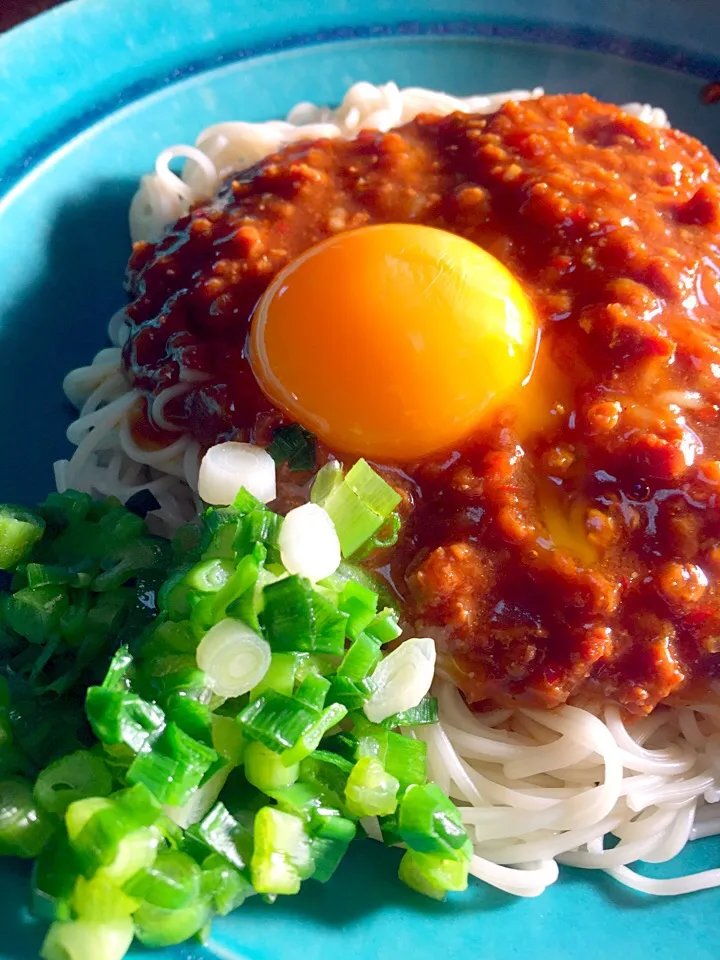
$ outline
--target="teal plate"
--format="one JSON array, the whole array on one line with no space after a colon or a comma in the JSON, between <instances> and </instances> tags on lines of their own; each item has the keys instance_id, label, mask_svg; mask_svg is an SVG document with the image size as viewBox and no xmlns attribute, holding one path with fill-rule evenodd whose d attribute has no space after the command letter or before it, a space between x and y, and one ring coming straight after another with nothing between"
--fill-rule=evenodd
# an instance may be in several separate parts
<instances>
[{"instance_id":1,"label":"teal plate","mask_svg":"<svg viewBox=\"0 0 720 960\"><path fill-rule=\"evenodd\" d=\"M52 486L51 461L68 453L64 434L70 415L59 390L63 374L104 345L107 318L122 302L122 276L128 252L127 210L135 185L162 146L192 139L207 124L230 118L257 120L280 116L299 99L333 103L358 79L442 88L459 94L543 85L550 91L587 91L612 101L646 100L665 107L674 123L704 140L720 155L720 107L700 104L702 83L720 78L720 6L716 0L470 0L75 0L0 38L0 499L35 500ZM700 960L716 958L720 889L677 899L654 899L627 891L607 878L563 869L559 882L538 900L516 900L479 884L443 905L427 902L403 888L396 879L397 852L359 841L330 886L308 885L301 895L269 907L254 901L215 926L208 949L184 948L152 954L162 960L219 957L228 960L384 960L476 957L598 960L638 949L658 960L687 956ZM36 958L43 930L29 919L24 907L29 872L21 865L6 863L0 870L0 960ZM720 842L702 840L683 855L683 870L702 870L720 864ZM655 875L670 875L666 868L647 868Z\"/></svg>"}]
</instances>

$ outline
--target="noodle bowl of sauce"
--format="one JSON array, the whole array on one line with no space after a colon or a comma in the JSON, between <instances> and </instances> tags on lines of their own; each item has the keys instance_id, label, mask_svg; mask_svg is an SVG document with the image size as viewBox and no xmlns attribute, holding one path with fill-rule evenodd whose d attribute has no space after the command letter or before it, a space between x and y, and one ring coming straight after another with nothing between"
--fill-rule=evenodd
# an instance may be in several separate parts
<instances>
[{"instance_id":1,"label":"noodle bowl of sauce","mask_svg":"<svg viewBox=\"0 0 720 960\"><path fill-rule=\"evenodd\" d=\"M633 861L671 859L693 835L717 832L720 647L720 463L717 318L720 314L720 166L700 142L667 126L663 113L635 104L622 109L584 96L519 92L462 102L429 92L359 84L335 113L300 104L285 125L222 124L203 133L195 147L167 150L135 197L130 220L136 239L126 278L130 302L113 327L117 347L66 379L66 390L81 408L75 457L57 467L59 485L110 494L150 487L161 506L156 522L168 531L192 511L199 457L208 446L230 439L266 446L277 427L297 422L318 437L313 471L280 474L279 504L286 509L305 499L312 476L323 463L367 457L402 496L400 537L364 560L401 603L407 631L438 641L440 724L417 733L428 741L431 775L458 802L474 843L473 873L504 890L534 897L557 878L557 863L601 869L639 890L669 895L720 883L720 870L670 881L648 880L627 868ZM188 157L182 180L167 167L175 155ZM602 842L612 832L620 842L610 850Z\"/></svg>"}]
</instances>

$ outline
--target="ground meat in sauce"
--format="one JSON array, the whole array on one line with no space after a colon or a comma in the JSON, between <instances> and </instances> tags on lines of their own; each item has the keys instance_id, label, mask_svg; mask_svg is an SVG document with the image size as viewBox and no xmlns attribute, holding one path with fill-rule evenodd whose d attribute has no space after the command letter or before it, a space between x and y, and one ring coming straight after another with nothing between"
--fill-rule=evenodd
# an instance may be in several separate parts
<instances>
[{"instance_id":1,"label":"ground meat in sauce","mask_svg":"<svg viewBox=\"0 0 720 960\"><path fill-rule=\"evenodd\" d=\"M453 669L468 699L552 706L573 697L615 701L642 715L661 701L705 696L720 673L720 388L720 167L700 143L674 130L658 130L587 96L567 95L507 104L492 116L422 117L391 133L364 132L357 140L295 144L226 182L212 202L199 205L156 245L136 244L129 268L132 331L124 359L138 387L155 393L191 370L207 375L188 396L163 411L207 444L227 435L262 438L277 419L260 393L242 356L248 318L257 298L280 268L314 243L338 231L376 222L416 222L451 230L476 242L500 258L524 284L537 306L543 332L535 374L514 405L457 450L401 469L410 513L397 549L376 561L406 600L414 628L441 638L454 659Z\"/></svg>"}]
</instances>

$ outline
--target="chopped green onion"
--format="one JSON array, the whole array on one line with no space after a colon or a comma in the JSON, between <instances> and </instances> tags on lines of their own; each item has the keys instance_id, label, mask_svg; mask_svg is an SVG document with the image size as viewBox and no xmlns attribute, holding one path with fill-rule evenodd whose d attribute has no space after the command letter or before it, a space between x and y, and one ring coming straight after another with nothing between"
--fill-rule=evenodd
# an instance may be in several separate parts
<instances>
[{"instance_id":1,"label":"chopped green onion","mask_svg":"<svg viewBox=\"0 0 720 960\"><path fill-rule=\"evenodd\" d=\"M58 630L61 617L69 604L67 590L63 585L49 585L34 588L26 587L6 597L4 607L5 620L12 629L31 643L42 643Z\"/></svg>"},{"instance_id":2,"label":"chopped green onion","mask_svg":"<svg viewBox=\"0 0 720 960\"><path fill-rule=\"evenodd\" d=\"M342 483L343 479L343 464L336 460L330 460L316 474L311 487L310 496L311 502L323 505L334 489Z\"/></svg>"},{"instance_id":3,"label":"chopped green onion","mask_svg":"<svg viewBox=\"0 0 720 960\"><path fill-rule=\"evenodd\" d=\"M13 570L18 564L29 556L33 547L43 536L45 524L41 517L22 507L11 505L0 505L0 570Z\"/></svg>"},{"instance_id":4,"label":"chopped green onion","mask_svg":"<svg viewBox=\"0 0 720 960\"><path fill-rule=\"evenodd\" d=\"M341 756L328 750L319 749L313 752L313 756L304 763L311 764L315 767L320 766L327 768L328 766L343 772L345 781L353 767L354 763L347 760Z\"/></svg>"},{"instance_id":5,"label":"chopped green onion","mask_svg":"<svg viewBox=\"0 0 720 960\"><path fill-rule=\"evenodd\" d=\"M72 566L51 565L38 563L27 563L24 568L24 573L29 587L37 587L52 584L61 584L78 588L87 587L93 578L91 572L94 568L93 562L88 559Z\"/></svg>"},{"instance_id":6,"label":"chopped green onion","mask_svg":"<svg viewBox=\"0 0 720 960\"><path fill-rule=\"evenodd\" d=\"M424 741L410 738L378 726L367 725L358 728L358 757L369 756L376 757L388 772L397 778L403 790L412 784L424 783L427 778L427 768L426 763L427 747Z\"/></svg>"},{"instance_id":7,"label":"chopped green onion","mask_svg":"<svg viewBox=\"0 0 720 960\"><path fill-rule=\"evenodd\" d=\"M30 784L20 778L0 781L0 856L9 855L24 858L32 858L38 855L52 834L52 824L49 817L36 805Z\"/></svg>"},{"instance_id":8,"label":"chopped green onion","mask_svg":"<svg viewBox=\"0 0 720 960\"><path fill-rule=\"evenodd\" d=\"M233 543L233 550L240 556L248 554L256 547L263 547L267 552L269 562L277 562L279 558L279 551L278 544L281 531L285 523L281 516L261 505L246 514L242 519Z\"/></svg>"},{"instance_id":9,"label":"chopped green onion","mask_svg":"<svg viewBox=\"0 0 720 960\"><path fill-rule=\"evenodd\" d=\"M154 859L159 835L150 825L158 817L159 809L150 792L141 787L128 790L112 798L93 798L77 801L69 806L65 814L65 821L70 841L87 873L101 869L108 878L120 883Z\"/></svg>"},{"instance_id":10,"label":"chopped green onion","mask_svg":"<svg viewBox=\"0 0 720 960\"><path fill-rule=\"evenodd\" d=\"M33 865L31 900L31 911L33 916L47 920L69 920L72 916L71 904L76 878L81 873L81 866L76 855L63 831L57 831L50 839L38 856Z\"/></svg>"},{"instance_id":11,"label":"chopped green onion","mask_svg":"<svg viewBox=\"0 0 720 960\"><path fill-rule=\"evenodd\" d=\"M234 511L232 518L221 525L212 533L206 528L204 541L206 545L202 553L202 559L216 559L234 560L237 554L234 545L240 526L241 519ZM208 512L214 508L209 508Z\"/></svg>"},{"instance_id":12,"label":"chopped green onion","mask_svg":"<svg viewBox=\"0 0 720 960\"><path fill-rule=\"evenodd\" d=\"M271 691L267 691L248 705L238 716L238 720L245 736L250 740L259 741L272 750L279 752L294 746L302 735L311 727L318 717L317 711L309 709L294 699Z\"/></svg>"},{"instance_id":13,"label":"chopped green onion","mask_svg":"<svg viewBox=\"0 0 720 960\"><path fill-rule=\"evenodd\" d=\"M127 646L121 646L113 655L102 683L102 688L125 690L129 689L129 684L128 673L134 663L134 659Z\"/></svg>"},{"instance_id":14,"label":"chopped green onion","mask_svg":"<svg viewBox=\"0 0 720 960\"><path fill-rule=\"evenodd\" d=\"M382 726L390 729L398 727L406 727L433 724L438 722L438 702L436 697L425 696L416 707L390 716L381 722Z\"/></svg>"},{"instance_id":15,"label":"chopped green onion","mask_svg":"<svg viewBox=\"0 0 720 960\"><path fill-rule=\"evenodd\" d=\"M258 509L265 509L263 502L242 486L239 490L232 503L232 509L242 517L247 515Z\"/></svg>"},{"instance_id":16,"label":"chopped green onion","mask_svg":"<svg viewBox=\"0 0 720 960\"><path fill-rule=\"evenodd\" d=\"M234 566L229 560L210 559L201 561L189 570L185 577L185 581L191 590L195 590L206 593L212 593L221 589L228 581L234 572Z\"/></svg>"},{"instance_id":17,"label":"chopped green onion","mask_svg":"<svg viewBox=\"0 0 720 960\"><path fill-rule=\"evenodd\" d=\"M400 504L402 497L363 459L359 459L346 474L344 482L357 496L377 514L384 518Z\"/></svg>"},{"instance_id":18,"label":"chopped green onion","mask_svg":"<svg viewBox=\"0 0 720 960\"><path fill-rule=\"evenodd\" d=\"M77 877L72 897L72 907L77 918L84 921L99 923L112 922L131 915L140 905L138 900L126 895L119 887L105 876L97 874L89 880L82 876Z\"/></svg>"},{"instance_id":19,"label":"chopped green onion","mask_svg":"<svg viewBox=\"0 0 720 960\"><path fill-rule=\"evenodd\" d=\"M95 734L102 743L107 745L126 744L133 752L138 753L142 750L149 737L162 729L165 721L164 713L156 704L148 702L133 693L99 687L92 687L87 691L86 704L86 713L91 726Z\"/></svg>"},{"instance_id":20,"label":"chopped green onion","mask_svg":"<svg viewBox=\"0 0 720 960\"><path fill-rule=\"evenodd\" d=\"M159 610L167 615L172 621L181 621L187 619L190 613L189 599L192 589L186 579L188 572L192 569L192 565L183 565L172 572L159 589L157 596L157 605Z\"/></svg>"},{"instance_id":21,"label":"chopped green onion","mask_svg":"<svg viewBox=\"0 0 720 960\"><path fill-rule=\"evenodd\" d=\"M293 694L296 674L303 658L307 658L308 654L284 652L272 654L269 667L263 678L250 692L251 699L255 699L267 690L271 690L289 697Z\"/></svg>"},{"instance_id":22,"label":"chopped green onion","mask_svg":"<svg viewBox=\"0 0 720 960\"><path fill-rule=\"evenodd\" d=\"M258 740L248 744L244 756L244 769L248 781L262 791L266 793L281 787L289 786L297 780L299 772L299 764L286 764L277 753L271 750Z\"/></svg>"},{"instance_id":23,"label":"chopped green onion","mask_svg":"<svg viewBox=\"0 0 720 960\"><path fill-rule=\"evenodd\" d=\"M357 817L390 815L397 809L397 796L400 785L397 779L386 772L381 762L373 757L365 756L356 763L349 776L345 789L345 795L348 812Z\"/></svg>"},{"instance_id":24,"label":"chopped green onion","mask_svg":"<svg viewBox=\"0 0 720 960\"><path fill-rule=\"evenodd\" d=\"M397 507L402 497L361 458L348 472L343 482L329 493L324 505L334 522L339 536L343 557L352 556L382 527L386 517Z\"/></svg>"},{"instance_id":25,"label":"chopped green onion","mask_svg":"<svg viewBox=\"0 0 720 960\"><path fill-rule=\"evenodd\" d=\"M377 665L382 656L379 645L372 637L367 634L361 633L353 642L344 657L337 671L337 676L356 681L363 680L370 674Z\"/></svg>"},{"instance_id":26,"label":"chopped green onion","mask_svg":"<svg viewBox=\"0 0 720 960\"><path fill-rule=\"evenodd\" d=\"M122 838L117 845L117 851L111 862L99 868L96 875L105 877L120 886L137 872L152 863L156 856L160 839L160 833L155 827L137 829Z\"/></svg>"},{"instance_id":27,"label":"chopped green onion","mask_svg":"<svg viewBox=\"0 0 720 960\"><path fill-rule=\"evenodd\" d=\"M152 627L147 633L142 648L142 656L145 661L156 659L164 655L173 654L185 655L195 653L198 643L197 639L188 620L175 621L158 619L153 623Z\"/></svg>"},{"instance_id":28,"label":"chopped green onion","mask_svg":"<svg viewBox=\"0 0 720 960\"><path fill-rule=\"evenodd\" d=\"M238 523L247 512L262 505L258 499L241 488L238 492L235 503L228 506L210 506L201 514L202 532L200 547L204 552L209 541L223 528L228 527L236 530Z\"/></svg>"},{"instance_id":29,"label":"chopped green onion","mask_svg":"<svg viewBox=\"0 0 720 960\"><path fill-rule=\"evenodd\" d=\"M185 524L176 530L171 539L171 545L175 559L181 558L182 562L186 562L187 558L196 556L200 551L200 547L202 532L200 525L196 520Z\"/></svg>"},{"instance_id":30,"label":"chopped green onion","mask_svg":"<svg viewBox=\"0 0 720 960\"><path fill-rule=\"evenodd\" d=\"M311 675L323 676L329 679L335 673L335 659L327 655L302 653L297 655L299 659L296 675L296 681L299 685L307 677Z\"/></svg>"},{"instance_id":31,"label":"chopped green onion","mask_svg":"<svg viewBox=\"0 0 720 960\"><path fill-rule=\"evenodd\" d=\"M260 545L255 544L253 551L239 560L232 574L226 583L208 602L208 608L212 625L226 616L229 607L243 597L252 592L258 580L265 555L265 549Z\"/></svg>"},{"instance_id":32,"label":"chopped green onion","mask_svg":"<svg viewBox=\"0 0 720 960\"><path fill-rule=\"evenodd\" d=\"M347 709L340 704L334 703L323 710L320 716L301 734L296 743L282 754L282 762L286 765L290 766L298 763L316 750L325 734L338 724L347 714Z\"/></svg>"},{"instance_id":33,"label":"chopped green onion","mask_svg":"<svg viewBox=\"0 0 720 960\"><path fill-rule=\"evenodd\" d=\"M377 549L385 549L394 545L398 542L401 525L401 520L397 511L393 511L385 520L382 525L378 530L353 556L354 562L359 562L365 560Z\"/></svg>"},{"instance_id":34,"label":"chopped green onion","mask_svg":"<svg viewBox=\"0 0 720 960\"><path fill-rule=\"evenodd\" d=\"M201 879L201 870L197 863L188 855L179 851L160 851L153 864L140 871L128 880L123 887L124 892L131 897L168 910L176 910L181 909L197 899L200 893Z\"/></svg>"},{"instance_id":35,"label":"chopped green onion","mask_svg":"<svg viewBox=\"0 0 720 960\"><path fill-rule=\"evenodd\" d=\"M338 612L313 589L306 579L294 575L267 585L264 589L264 600L263 623L273 651L301 651L340 655L344 649L346 615Z\"/></svg>"},{"instance_id":36,"label":"chopped green onion","mask_svg":"<svg viewBox=\"0 0 720 960\"><path fill-rule=\"evenodd\" d=\"M163 568L167 560L169 551L166 541L159 538L146 537L140 540L130 542L116 551L103 557L101 564L102 572L95 577L92 583L93 590L100 592L116 589L143 571Z\"/></svg>"},{"instance_id":37,"label":"chopped green onion","mask_svg":"<svg viewBox=\"0 0 720 960\"><path fill-rule=\"evenodd\" d=\"M402 631L399 626L396 611L386 606L365 628L364 632L378 641L381 645L396 639L401 635Z\"/></svg>"},{"instance_id":38,"label":"chopped green onion","mask_svg":"<svg viewBox=\"0 0 720 960\"><path fill-rule=\"evenodd\" d=\"M328 679L318 674L310 673L302 680L297 689L294 696L299 702L312 709L320 711L323 709L331 683Z\"/></svg>"},{"instance_id":39,"label":"chopped green onion","mask_svg":"<svg viewBox=\"0 0 720 960\"><path fill-rule=\"evenodd\" d=\"M71 843L77 839L84 827L88 824L95 814L105 811L113 811L114 807L113 801L107 798L92 797L73 802L67 809L65 815L65 821L68 835Z\"/></svg>"},{"instance_id":40,"label":"chopped green onion","mask_svg":"<svg viewBox=\"0 0 720 960\"><path fill-rule=\"evenodd\" d=\"M208 901L199 897L195 902L181 909L165 909L144 902L133 917L136 937L147 947L164 947L179 944L197 934L210 918L210 909Z\"/></svg>"},{"instance_id":41,"label":"chopped green onion","mask_svg":"<svg viewBox=\"0 0 720 960\"><path fill-rule=\"evenodd\" d=\"M299 891L302 880L311 874L313 868L309 841L303 821L299 818L271 807L264 807L256 814L254 832L254 850L251 863L251 880L256 891L261 894L292 895Z\"/></svg>"},{"instance_id":42,"label":"chopped green onion","mask_svg":"<svg viewBox=\"0 0 720 960\"><path fill-rule=\"evenodd\" d=\"M135 686L143 692L148 699L157 700L161 704L166 703L172 694L179 693L199 699L207 699L209 694L206 675L197 667L195 655L168 654L143 663L142 673Z\"/></svg>"},{"instance_id":43,"label":"chopped green onion","mask_svg":"<svg viewBox=\"0 0 720 960\"><path fill-rule=\"evenodd\" d=\"M404 845L399 830L397 816L397 812L393 815L379 818L379 822L383 843L388 846Z\"/></svg>"},{"instance_id":44,"label":"chopped green onion","mask_svg":"<svg viewBox=\"0 0 720 960\"><path fill-rule=\"evenodd\" d=\"M223 762L213 773L209 773L201 784L191 795L186 803L182 806L172 806L166 805L164 809L167 816L172 822L184 830L201 821L215 805L231 771L229 764ZM236 730L238 725L234 724Z\"/></svg>"},{"instance_id":45,"label":"chopped green onion","mask_svg":"<svg viewBox=\"0 0 720 960\"><path fill-rule=\"evenodd\" d=\"M68 922L55 922L50 928L41 948L40 955L43 960L118 960L123 958L129 949L134 935L134 926L131 918L126 917L107 923L96 923L80 920Z\"/></svg>"},{"instance_id":46,"label":"chopped green onion","mask_svg":"<svg viewBox=\"0 0 720 960\"><path fill-rule=\"evenodd\" d=\"M464 891L468 884L468 862L449 859L441 859L440 857L419 853L413 850L407 850L400 863L399 877L408 887L434 899L443 900L448 891Z\"/></svg>"},{"instance_id":47,"label":"chopped green onion","mask_svg":"<svg viewBox=\"0 0 720 960\"><path fill-rule=\"evenodd\" d=\"M197 664L206 674L212 688L217 695L228 698L237 697L247 693L261 681L270 666L271 658L271 648L267 641L239 621L227 618L214 625L203 638L197 649Z\"/></svg>"},{"instance_id":48,"label":"chopped green onion","mask_svg":"<svg viewBox=\"0 0 720 960\"><path fill-rule=\"evenodd\" d=\"M146 532L147 528L143 520L117 502L111 506L109 501L105 501L105 505L108 509L100 511L101 515L96 518L99 523L99 528L103 535L106 553L110 553L113 549L141 539ZM95 504L92 509L98 509Z\"/></svg>"},{"instance_id":49,"label":"chopped green onion","mask_svg":"<svg viewBox=\"0 0 720 960\"><path fill-rule=\"evenodd\" d=\"M354 765L338 755L322 750L317 750L300 763L300 777L303 782L316 786L320 790L325 802L329 805L339 809L343 806L343 800L345 787L349 775Z\"/></svg>"},{"instance_id":50,"label":"chopped green onion","mask_svg":"<svg viewBox=\"0 0 720 960\"><path fill-rule=\"evenodd\" d=\"M329 695L330 700L342 704L350 711L360 710L370 697L372 692L368 683L364 679L356 680L341 676L336 676L332 679Z\"/></svg>"},{"instance_id":51,"label":"chopped green onion","mask_svg":"<svg viewBox=\"0 0 720 960\"><path fill-rule=\"evenodd\" d=\"M323 751L329 751L334 753L346 760L354 762L357 758L357 747L358 741L356 736L352 733L344 731L325 738L322 743Z\"/></svg>"},{"instance_id":52,"label":"chopped green onion","mask_svg":"<svg viewBox=\"0 0 720 960\"><path fill-rule=\"evenodd\" d=\"M184 691L177 691L168 697L165 704L166 718L176 724L184 733L207 746L213 746L212 718L208 705L195 699Z\"/></svg>"},{"instance_id":53,"label":"chopped green onion","mask_svg":"<svg viewBox=\"0 0 720 960\"><path fill-rule=\"evenodd\" d=\"M91 796L104 797L109 795L112 789L112 778L103 760L98 756L88 751L78 751L59 759L44 769L38 777L34 787L34 796L39 806L49 813L63 814L71 802Z\"/></svg>"},{"instance_id":54,"label":"chopped green onion","mask_svg":"<svg viewBox=\"0 0 720 960\"><path fill-rule=\"evenodd\" d=\"M455 806L426 780L426 744L394 730L437 721L437 701L427 693L434 663L432 640L410 639L382 660L382 645L400 638L399 613L384 583L338 555L359 557L398 538L400 496L367 463L359 460L343 480L341 463L330 462L313 482L311 502L282 518L232 479L233 496L178 533L171 544L150 535L144 520L112 498L97 502L82 494L53 495L41 508L34 541L25 543L0 601L0 649L13 684L13 703L0 677L0 853L39 854L33 875L33 912L54 922L44 948L51 960L121 960L135 931L144 944L161 946L207 936L213 915L229 913L255 890L267 899L296 892L305 878L325 882L333 875L361 823L379 823L385 843L408 845L400 873L407 884L435 898L465 887L472 847ZM300 426L276 434L272 450L296 469L312 446ZM293 534L294 517L321 517L334 538L334 563L313 567L319 550L316 527ZM0 561L3 549L4 513L0 507ZM40 769L33 788L23 777ZM90 750L85 715L96 739Z\"/></svg>"},{"instance_id":55,"label":"chopped green onion","mask_svg":"<svg viewBox=\"0 0 720 960\"><path fill-rule=\"evenodd\" d=\"M390 716L416 707L429 691L434 675L436 654L434 641L429 638L414 638L405 641L397 648L380 661L369 682L374 692L363 708L369 720L378 723Z\"/></svg>"},{"instance_id":56,"label":"chopped green onion","mask_svg":"<svg viewBox=\"0 0 720 960\"><path fill-rule=\"evenodd\" d=\"M349 841L327 837L315 836L310 840L310 855L314 865L312 879L321 883L327 883L334 874L345 855L349 845Z\"/></svg>"},{"instance_id":57,"label":"chopped green onion","mask_svg":"<svg viewBox=\"0 0 720 960\"><path fill-rule=\"evenodd\" d=\"M201 889L204 896L211 898L213 907L220 916L225 916L241 905L254 892L250 881L242 873L230 865L226 859L219 854L211 853L202 863Z\"/></svg>"},{"instance_id":58,"label":"chopped green onion","mask_svg":"<svg viewBox=\"0 0 720 960\"><path fill-rule=\"evenodd\" d=\"M339 609L348 615L348 619L346 627L347 636L352 640L356 640L360 634L375 618L378 602L378 593L353 580L346 580L339 598Z\"/></svg>"},{"instance_id":59,"label":"chopped green onion","mask_svg":"<svg viewBox=\"0 0 720 960\"><path fill-rule=\"evenodd\" d=\"M244 871L249 863L252 847L252 837L242 824L235 819L222 802L218 802L199 824L192 825L185 833L185 843L188 853L196 859L201 859L213 852L218 854L238 870Z\"/></svg>"},{"instance_id":60,"label":"chopped green onion","mask_svg":"<svg viewBox=\"0 0 720 960\"><path fill-rule=\"evenodd\" d=\"M214 713L211 720L212 726L212 744L218 755L224 759L232 766L236 766L241 762L245 746L245 738L235 718Z\"/></svg>"},{"instance_id":61,"label":"chopped green onion","mask_svg":"<svg viewBox=\"0 0 720 960\"><path fill-rule=\"evenodd\" d=\"M330 839L340 840L347 844L356 836L357 830L355 822L341 815L337 810L318 807L311 812L311 832L315 835Z\"/></svg>"},{"instance_id":62,"label":"chopped green onion","mask_svg":"<svg viewBox=\"0 0 720 960\"><path fill-rule=\"evenodd\" d=\"M378 594L379 602L385 607L394 608L394 603L383 580L376 576L371 574L363 567L353 562L343 560L335 573L325 583L341 593L346 583L352 581L372 592Z\"/></svg>"},{"instance_id":63,"label":"chopped green onion","mask_svg":"<svg viewBox=\"0 0 720 960\"><path fill-rule=\"evenodd\" d=\"M266 450L278 466L285 462L292 471L305 471L314 469L316 457L314 436L297 423L273 429L272 440Z\"/></svg>"},{"instance_id":64,"label":"chopped green onion","mask_svg":"<svg viewBox=\"0 0 720 960\"><path fill-rule=\"evenodd\" d=\"M127 772L127 781L133 784L143 783L160 802L176 806L186 804L192 791L198 787L209 768L218 758L214 750L189 736L174 723L170 722L165 727L150 751L138 754Z\"/></svg>"},{"instance_id":65,"label":"chopped green onion","mask_svg":"<svg viewBox=\"0 0 720 960\"><path fill-rule=\"evenodd\" d=\"M48 525L57 530L84 520L93 504L92 498L89 494L73 490L68 490L62 494L54 492L49 494L39 508Z\"/></svg>"},{"instance_id":66,"label":"chopped green onion","mask_svg":"<svg viewBox=\"0 0 720 960\"><path fill-rule=\"evenodd\" d=\"M373 535L382 525L384 518L379 516L366 504L343 482L332 491L324 502L323 506L330 516L335 526L340 543L342 556L346 558L354 555Z\"/></svg>"},{"instance_id":67,"label":"chopped green onion","mask_svg":"<svg viewBox=\"0 0 720 960\"><path fill-rule=\"evenodd\" d=\"M419 853L436 855L443 859L458 860L469 860L472 855L472 846L458 809L435 784L411 784L406 790L400 805L398 821L400 835L409 848Z\"/></svg>"}]
</instances>

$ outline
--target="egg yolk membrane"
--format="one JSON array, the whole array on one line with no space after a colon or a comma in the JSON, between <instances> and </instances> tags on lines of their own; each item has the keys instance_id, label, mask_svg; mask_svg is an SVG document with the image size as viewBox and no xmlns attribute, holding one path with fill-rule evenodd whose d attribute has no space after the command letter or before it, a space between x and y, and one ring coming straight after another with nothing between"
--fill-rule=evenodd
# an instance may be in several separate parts
<instances>
[{"instance_id":1,"label":"egg yolk membrane","mask_svg":"<svg viewBox=\"0 0 720 960\"><path fill-rule=\"evenodd\" d=\"M258 303L251 323L249 361L263 392L279 408L338 451L389 461L411 461L451 446L486 421L493 411L513 397L530 372L536 345L537 327L533 306L517 280L497 259L470 241L438 229L417 225L387 224L342 233L315 246L280 272Z\"/></svg>"}]
</instances>

